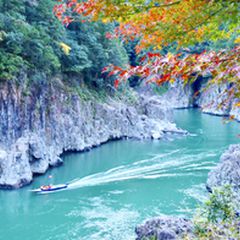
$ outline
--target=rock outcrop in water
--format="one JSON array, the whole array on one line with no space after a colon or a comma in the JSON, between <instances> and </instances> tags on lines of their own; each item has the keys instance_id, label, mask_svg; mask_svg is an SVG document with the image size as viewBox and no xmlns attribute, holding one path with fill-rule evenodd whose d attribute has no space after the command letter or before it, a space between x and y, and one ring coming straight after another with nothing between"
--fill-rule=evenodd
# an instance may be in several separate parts
<instances>
[{"instance_id":1,"label":"rock outcrop in water","mask_svg":"<svg viewBox=\"0 0 240 240\"><path fill-rule=\"evenodd\" d=\"M183 218L167 217L158 217L160 218L153 219L146 221L143 225L135 227L135 232L137 236L136 240L146 240L150 239L163 240L168 240L183 239L183 238L186 234L190 235L193 230L193 225L191 221L187 219Z\"/></svg>"},{"instance_id":2,"label":"rock outcrop in water","mask_svg":"<svg viewBox=\"0 0 240 240\"><path fill-rule=\"evenodd\" d=\"M211 191L214 187L218 187L226 185L231 185L236 192L240 195L240 147L239 143L234 145L230 145L229 149L225 151L222 155L218 164L208 175L207 186L208 190Z\"/></svg>"},{"instance_id":3,"label":"rock outcrop in water","mask_svg":"<svg viewBox=\"0 0 240 240\"><path fill-rule=\"evenodd\" d=\"M163 137L166 132L173 132L182 133L171 120L171 110L162 102L156 97L146 98L143 96L139 96L137 102L131 105L110 99L107 103L99 103L92 101L84 101L76 94L64 90L60 87L56 88L44 87L34 89L30 91L30 94L26 94L23 88L15 85L8 84L1 87L0 94L0 188L19 188L31 182L34 174L43 174L51 166L56 166L62 163L60 156L64 151L72 150L81 151L98 145L112 139L118 139L124 137L141 139L146 138L153 138L158 139Z\"/></svg>"}]
</instances>

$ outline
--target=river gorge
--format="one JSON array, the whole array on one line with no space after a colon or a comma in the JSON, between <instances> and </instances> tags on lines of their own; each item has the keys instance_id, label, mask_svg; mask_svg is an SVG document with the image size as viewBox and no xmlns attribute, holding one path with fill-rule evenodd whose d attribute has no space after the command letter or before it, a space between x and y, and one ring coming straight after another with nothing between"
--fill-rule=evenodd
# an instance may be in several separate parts
<instances>
[{"instance_id":1,"label":"river gorge","mask_svg":"<svg viewBox=\"0 0 240 240\"><path fill-rule=\"evenodd\" d=\"M238 143L239 124L233 121L228 123L221 117L212 116L201 113L198 109L174 110L174 119L178 127L189 131L188 135L173 136L172 134L166 134L162 140L128 140L112 141L90 151L79 153L68 153L61 156L64 161L64 166L59 168L52 168L44 175L36 177L32 185L13 191L0 191L1 204L0 208L1 218L0 222L1 226L0 235L3 239L25 239L54 240L79 239L83 240L92 239L120 240L135 239L134 228L149 218L165 215L183 216L188 217L192 216L196 207L205 199L207 195L205 186L208 173L218 162L221 154L227 149L230 144ZM35 195L28 191L43 184L50 183L54 184L72 181L72 189L47 195Z\"/></svg>"}]
</instances>

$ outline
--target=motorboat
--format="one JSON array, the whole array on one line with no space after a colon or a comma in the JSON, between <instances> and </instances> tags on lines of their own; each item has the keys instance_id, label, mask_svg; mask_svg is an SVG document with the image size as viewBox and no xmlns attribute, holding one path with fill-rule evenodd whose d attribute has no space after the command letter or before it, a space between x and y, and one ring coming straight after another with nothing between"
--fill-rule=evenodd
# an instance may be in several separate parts
<instances>
[{"instance_id":1,"label":"motorboat","mask_svg":"<svg viewBox=\"0 0 240 240\"><path fill-rule=\"evenodd\" d=\"M58 191L64 189L66 189L68 186L68 184L59 184L55 185L44 185L39 188L31 190L31 192L40 193L44 193Z\"/></svg>"}]
</instances>

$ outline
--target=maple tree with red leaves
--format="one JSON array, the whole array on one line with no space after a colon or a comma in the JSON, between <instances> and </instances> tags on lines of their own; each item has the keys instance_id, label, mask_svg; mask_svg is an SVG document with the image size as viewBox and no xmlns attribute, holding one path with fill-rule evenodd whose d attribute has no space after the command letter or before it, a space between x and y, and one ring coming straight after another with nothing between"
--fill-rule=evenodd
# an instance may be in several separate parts
<instances>
[{"instance_id":1,"label":"maple tree with red leaves","mask_svg":"<svg viewBox=\"0 0 240 240\"><path fill-rule=\"evenodd\" d=\"M171 82L178 78L182 79L186 83L193 81L200 75L211 74L212 78L211 83L221 84L222 83L233 83L235 87L234 90L237 96L240 89L240 41L239 16L240 2L236 0L160 0L154 1L132 0L128 1L118 0L88 0L84 1L70 0L59 0L54 9L56 15L66 26L73 21L103 21L104 23L116 21L118 22L114 32L108 33L106 37L111 39L117 37L124 41L131 41L135 39L140 40L135 50L139 54L145 52L145 56L142 57L138 66L127 66L124 69L113 65L107 66L103 69L103 73L109 72L108 76L116 75L115 86L117 88L120 82L128 80L131 76L138 76L148 82L153 82L159 85L166 82ZM222 49L218 51L204 51L199 54L186 51L186 47L206 41L211 41L226 40L233 37L231 36L235 36L233 40L235 44L232 49ZM162 48L166 48L174 43L178 51L176 54L168 53L164 55L159 53Z\"/></svg>"}]
</instances>

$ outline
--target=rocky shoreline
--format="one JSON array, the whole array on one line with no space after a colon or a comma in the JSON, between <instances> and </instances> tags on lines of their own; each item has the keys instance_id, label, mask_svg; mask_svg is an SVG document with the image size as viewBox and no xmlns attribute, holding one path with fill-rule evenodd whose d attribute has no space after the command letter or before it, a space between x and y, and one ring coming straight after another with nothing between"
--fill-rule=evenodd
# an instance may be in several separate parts
<instances>
[{"instance_id":1,"label":"rocky shoreline","mask_svg":"<svg viewBox=\"0 0 240 240\"><path fill-rule=\"evenodd\" d=\"M100 103L93 101L84 101L75 93L66 91L61 88L44 88L32 90L30 95L26 95L23 88L9 84L1 87L0 94L0 189L14 189L22 187L32 182L35 174L44 174L48 168L62 164L61 154L67 151L83 151L99 145L110 140L125 138L148 139L160 139L169 134L186 134L186 132L178 128L172 121L172 108L188 108L193 106L190 96L191 89L182 87L176 91L176 85L166 93L168 101L164 100L165 96L138 94L135 104L120 102L110 98L106 102ZM160 217L148 221L144 224L136 227L137 240L146 239L152 236L159 240L175 239L180 238L186 233L191 234L193 230L193 223L189 219L172 217ZM210 172L206 186L209 191L214 187L229 184L233 186L239 197L240 181L240 145L232 145L222 156L220 162L215 169ZM231 108L220 111L217 107L209 108L203 107L215 96L216 92L211 92L212 96L204 100L203 96L197 100L204 112L215 115L229 115L234 114L236 119L240 119L240 111L234 108L233 102ZM174 98L175 104L171 103Z\"/></svg>"},{"instance_id":2,"label":"rocky shoreline","mask_svg":"<svg viewBox=\"0 0 240 240\"><path fill-rule=\"evenodd\" d=\"M132 104L117 101L109 98L107 102L101 103L94 101L84 101L75 93L71 93L59 88L44 88L31 90L29 95L26 96L22 88L9 84L1 87L0 94L0 188L7 189L19 188L32 182L34 174L44 174L50 166L57 166L62 163L60 156L62 153L70 150L77 151L82 151L99 145L110 140L122 138L123 137L141 139L159 139L170 133L178 133L185 134L186 132L176 127L172 120L172 110L159 97L155 96L146 98L142 95L138 96L136 102Z\"/></svg>"},{"instance_id":3,"label":"rocky shoreline","mask_svg":"<svg viewBox=\"0 0 240 240\"><path fill-rule=\"evenodd\" d=\"M153 219L148 220L142 225L136 227L135 232L137 236L136 240L150 239L161 240L166 240L183 239L185 234L194 239L194 227L193 222L189 219L174 217L168 217L164 216ZM234 144L229 147L221 156L220 161L214 169L209 172L206 187L209 192L212 192L212 188L219 187L229 185L233 188L233 195L239 203L240 199L240 144Z\"/></svg>"},{"instance_id":4,"label":"rocky shoreline","mask_svg":"<svg viewBox=\"0 0 240 240\"><path fill-rule=\"evenodd\" d=\"M240 144L233 144L235 145L230 145L228 149L223 153L220 159L220 161L217 165L213 170L209 172L206 186L207 186L208 191L211 192L214 187L219 187L227 185L231 185L234 191L239 197L240 199Z\"/></svg>"},{"instance_id":5,"label":"rocky shoreline","mask_svg":"<svg viewBox=\"0 0 240 240\"><path fill-rule=\"evenodd\" d=\"M136 240L146 240L150 239L163 240L180 239L184 238L185 234L190 234L193 230L193 223L189 220L185 218L169 217L165 216L157 218L146 221L143 225L138 226L135 228L135 232L137 236Z\"/></svg>"}]
</instances>

